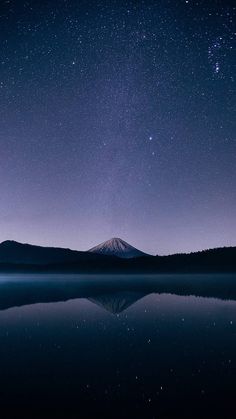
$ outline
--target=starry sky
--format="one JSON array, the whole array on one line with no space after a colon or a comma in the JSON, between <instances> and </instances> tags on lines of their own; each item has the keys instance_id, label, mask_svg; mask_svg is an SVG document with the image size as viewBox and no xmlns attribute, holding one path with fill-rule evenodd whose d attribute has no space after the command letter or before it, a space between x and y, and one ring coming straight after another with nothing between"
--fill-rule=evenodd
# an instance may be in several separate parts
<instances>
[{"instance_id":1,"label":"starry sky","mask_svg":"<svg viewBox=\"0 0 236 419\"><path fill-rule=\"evenodd\" d=\"M9 0L0 2L0 241L11 239L43 245L55 245L84 250L112 237L120 237L146 252L162 254L199 250L212 247L236 245L236 215L235 58L235 8L230 0L186 0L124 1L120 0L98 1L69 0L27 1Z\"/></svg>"}]
</instances>

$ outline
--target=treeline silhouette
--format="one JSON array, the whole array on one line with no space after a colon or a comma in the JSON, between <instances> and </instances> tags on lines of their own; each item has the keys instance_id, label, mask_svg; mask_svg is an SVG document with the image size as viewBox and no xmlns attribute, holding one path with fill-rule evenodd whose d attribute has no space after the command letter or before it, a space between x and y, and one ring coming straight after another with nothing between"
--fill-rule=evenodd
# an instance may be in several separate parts
<instances>
[{"instance_id":1,"label":"treeline silhouette","mask_svg":"<svg viewBox=\"0 0 236 419\"><path fill-rule=\"evenodd\" d=\"M68 249L44 247L23 244L11 241L0 243L0 272L65 272L88 273L174 273L183 272L181 273L201 272L236 272L236 247L227 247L212 249L186 254L177 254L166 256L147 256L128 259L123 259L113 256L108 256L87 252L75 251Z\"/></svg>"}]
</instances>

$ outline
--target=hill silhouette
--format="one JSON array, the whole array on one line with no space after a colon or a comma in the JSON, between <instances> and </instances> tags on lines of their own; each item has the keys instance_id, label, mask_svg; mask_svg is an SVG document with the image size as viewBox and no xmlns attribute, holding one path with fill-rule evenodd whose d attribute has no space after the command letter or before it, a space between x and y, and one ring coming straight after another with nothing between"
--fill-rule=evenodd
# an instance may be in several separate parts
<instances>
[{"instance_id":1,"label":"hill silhouette","mask_svg":"<svg viewBox=\"0 0 236 419\"><path fill-rule=\"evenodd\" d=\"M52 247L45 247L20 243L13 241L5 241L0 244L0 272L61 272L94 273L141 273L176 272L236 272L236 247L228 247L212 249L186 254L177 254L166 256L153 256L147 255L129 258L87 251L88 252Z\"/></svg>"}]
</instances>

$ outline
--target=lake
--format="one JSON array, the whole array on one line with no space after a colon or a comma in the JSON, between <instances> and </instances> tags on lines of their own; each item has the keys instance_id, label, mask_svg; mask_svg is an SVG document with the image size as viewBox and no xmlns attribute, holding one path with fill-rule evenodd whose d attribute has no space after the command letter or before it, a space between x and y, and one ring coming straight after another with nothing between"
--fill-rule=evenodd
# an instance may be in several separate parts
<instances>
[{"instance_id":1,"label":"lake","mask_svg":"<svg viewBox=\"0 0 236 419\"><path fill-rule=\"evenodd\" d=\"M92 418L96 417L123 418L189 418L196 417L207 418L216 417L233 418L235 409L236 369L236 275L171 275L139 276L29 275L0 275L0 417L39 417Z\"/></svg>"}]
</instances>

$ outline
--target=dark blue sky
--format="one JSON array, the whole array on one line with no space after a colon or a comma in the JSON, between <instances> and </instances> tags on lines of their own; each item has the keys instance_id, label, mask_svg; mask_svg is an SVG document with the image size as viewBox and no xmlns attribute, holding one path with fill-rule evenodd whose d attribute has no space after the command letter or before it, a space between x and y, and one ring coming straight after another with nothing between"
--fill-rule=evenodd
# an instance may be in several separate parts
<instances>
[{"instance_id":1,"label":"dark blue sky","mask_svg":"<svg viewBox=\"0 0 236 419\"><path fill-rule=\"evenodd\" d=\"M235 125L235 10L231 1L182 0L172 1L75 1L71 0L27 1L8 0L0 3L0 193L0 240L11 239L45 245L65 246L84 250L113 236L118 236L147 252L163 254L236 244L236 148Z\"/></svg>"}]
</instances>

